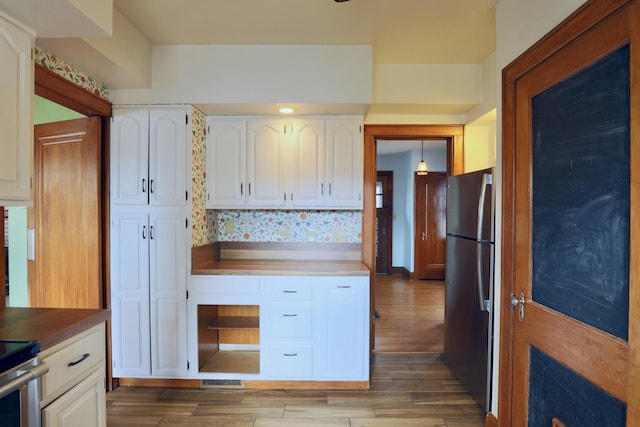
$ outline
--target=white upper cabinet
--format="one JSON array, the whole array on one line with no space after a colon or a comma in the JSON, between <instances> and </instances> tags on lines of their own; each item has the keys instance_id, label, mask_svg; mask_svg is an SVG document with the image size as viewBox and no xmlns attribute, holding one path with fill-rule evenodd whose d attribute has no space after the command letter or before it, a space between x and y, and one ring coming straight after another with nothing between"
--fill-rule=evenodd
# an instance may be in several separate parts
<instances>
[{"instance_id":1,"label":"white upper cabinet","mask_svg":"<svg viewBox=\"0 0 640 427\"><path fill-rule=\"evenodd\" d=\"M361 118L328 119L324 118L262 119L247 118L229 119L208 117L207 161L207 208L322 209L362 209L363 163L363 140L361 130Z\"/></svg>"},{"instance_id":2,"label":"white upper cabinet","mask_svg":"<svg viewBox=\"0 0 640 427\"><path fill-rule=\"evenodd\" d=\"M325 175L325 121L320 119L308 119L306 120L296 120L292 126L292 137L289 147L292 157L290 163L290 176L288 192L291 207L325 207L325 195L326 191L324 179Z\"/></svg>"},{"instance_id":3,"label":"white upper cabinet","mask_svg":"<svg viewBox=\"0 0 640 427\"><path fill-rule=\"evenodd\" d=\"M34 36L19 27L12 21L5 19L0 13L0 60L2 64L0 75L0 144L0 205L24 205L32 201L33 149L33 126L32 107L34 88L34 74L31 53Z\"/></svg>"},{"instance_id":4,"label":"white upper cabinet","mask_svg":"<svg viewBox=\"0 0 640 427\"><path fill-rule=\"evenodd\" d=\"M245 196L244 192L246 159L246 128L244 120L223 120L207 118L208 132L206 146L206 186L207 192L206 207L211 209L220 208L241 208L245 206Z\"/></svg>"},{"instance_id":5,"label":"white upper cabinet","mask_svg":"<svg viewBox=\"0 0 640 427\"><path fill-rule=\"evenodd\" d=\"M327 206L338 208L345 208L362 209L363 205L362 197L363 189L363 138L361 121L347 119L343 120L330 118L327 122L327 172L326 181L329 187L327 197Z\"/></svg>"},{"instance_id":6,"label":"white upper cabinet","mask_svg":"<svg viewBox=\"0 0 640 427\"><path fill-rule=\"evenodd\" d=\"M285 182L286 171L285 144L285 122L280 120L250 120L247 124L247 168L246 172L247 186L246 190L247 200L247 206L258 208L284 208L286 203Z\"/></svg>"},{"instance_id":7,"label":"white upper cabinet","mask_svg":"<svg viewBox=\"0 0 640 427\"><path fill-rule=\"evenodd\" d=\"M188 115L185 109L166 110L162 109L152 109L150 113L149 158L149 204L159 206L181 206L187 203L186 165L186 140Z\"/></svg>"},{"instance_id":8,"label":"white upper cabinet","mask_svg":"<svg viewBox=\"0 0 640 427\"><path fill-rule=\"evenodd\" d=\"M187 201L186 164L187 111L183 108L171 109L114 109L111 130L111 205L132 206L152 205L157 206L185 206Z\"/></svg>"}]
</instances>

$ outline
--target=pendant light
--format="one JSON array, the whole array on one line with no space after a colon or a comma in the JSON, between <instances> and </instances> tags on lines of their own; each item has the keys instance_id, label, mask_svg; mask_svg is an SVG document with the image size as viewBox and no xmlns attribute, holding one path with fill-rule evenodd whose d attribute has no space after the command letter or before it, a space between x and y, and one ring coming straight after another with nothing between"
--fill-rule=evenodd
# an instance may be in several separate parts
<instances>
[{"instance_id":1,"label":"pendant light","mask_svg":"<svg viewBox=\"0 0 640 427\"><path fill-rule=\"evenodd\" d=\"M424 145L424 141L421 141L421 160L418 165L416 171L417 175L419 175L423 176L428 174L428 170L427 165L423 159L424 159L423 151Z\"/></svg>"}]
</instances>

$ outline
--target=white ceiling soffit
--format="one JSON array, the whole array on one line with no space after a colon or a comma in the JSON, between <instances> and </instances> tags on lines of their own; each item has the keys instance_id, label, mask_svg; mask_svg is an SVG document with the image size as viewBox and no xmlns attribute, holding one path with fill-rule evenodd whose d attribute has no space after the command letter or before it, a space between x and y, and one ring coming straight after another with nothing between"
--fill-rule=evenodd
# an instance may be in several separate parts
<instances>
[{"instance_id":1,"label":"white ceiling soffit","mask_svg":"<svg viewBox=\"0 0 640 427\"><path fill-rule=\"evenodd\" d=\"M114 0L114 6L154 45L191 44L267 44L372 45L374 49L374 63L399 64L479 64L495 49L495 0L356 0L340 3L328 0Z\"/></svg>"}]
</instances>

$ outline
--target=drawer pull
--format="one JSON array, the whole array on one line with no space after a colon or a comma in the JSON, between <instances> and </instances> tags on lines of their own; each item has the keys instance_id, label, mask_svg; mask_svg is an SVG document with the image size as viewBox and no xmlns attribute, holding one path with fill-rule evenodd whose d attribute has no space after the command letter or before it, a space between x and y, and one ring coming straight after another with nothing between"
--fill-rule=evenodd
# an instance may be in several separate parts
<instances>
[{"instance_id":1,"label":"drawer pull","mask_svg":"<svg viewBox=\"0 0 640 427\"><path fill-rule=\"evenodd\" d=\"M298 292L294 290L293 290L284 290L283 293L289 293L293 294Z\"/></svg>"},{"instance_id":2,"label":"drawer pull","mask_svg":"<svg viewBox=\"0 0 640 427\"><path fill-rule=\"evenodd\" d=\"M296 353L284 353L283 355L286 357L296 357L299 355Z\"/></svg>"},{"instance_id":3,"label":"drawer pull","mask_svg":"<svg viewBox=\"0 0 640 427\"><path fill-rule=\"evenodd\" d=\"M297 314L283 314L283 317L297 317Z\"/></svg>"},{"instance_id":4,"label":"drawer pull","mask_svg":"<svg viewBox=\"0 0 640 427\"><path fill-rule=\"evenodd\" d=\"M349 285L339 285L336 287L343 289L348 289L352 287Z\"/></svg>"},{"instance_id":5,"label":"drawer pull","mask_svg":"<svg viewBox=\"0 0 640 427\"><path fill-rule=\"evenodd\" d=\"M67 367L72 367L79 364L85 360L90 357L90 355L89 353L85 353L79 360L72 362L68 363Z\"/></svg>"}]
</instances>

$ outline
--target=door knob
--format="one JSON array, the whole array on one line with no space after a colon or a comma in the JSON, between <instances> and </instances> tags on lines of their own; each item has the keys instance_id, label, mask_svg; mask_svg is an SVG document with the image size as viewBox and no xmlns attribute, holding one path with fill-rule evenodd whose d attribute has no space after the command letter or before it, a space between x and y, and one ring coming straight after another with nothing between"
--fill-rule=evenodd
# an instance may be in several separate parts
<instances>
[{"instance_id":1,"label":"door knob","mask_svg":"<svg viewBox=\"0 0 640 427\"><path fill-rule=\"evenodd\" d=\"M519 315L519 321L523 323L524 317L524 307L526 302L525 297L523 292L520 292L519 298L518 298L513 294L511 294L511 304L512 308L518 307Z\"/></svg>"}]
</instances>

